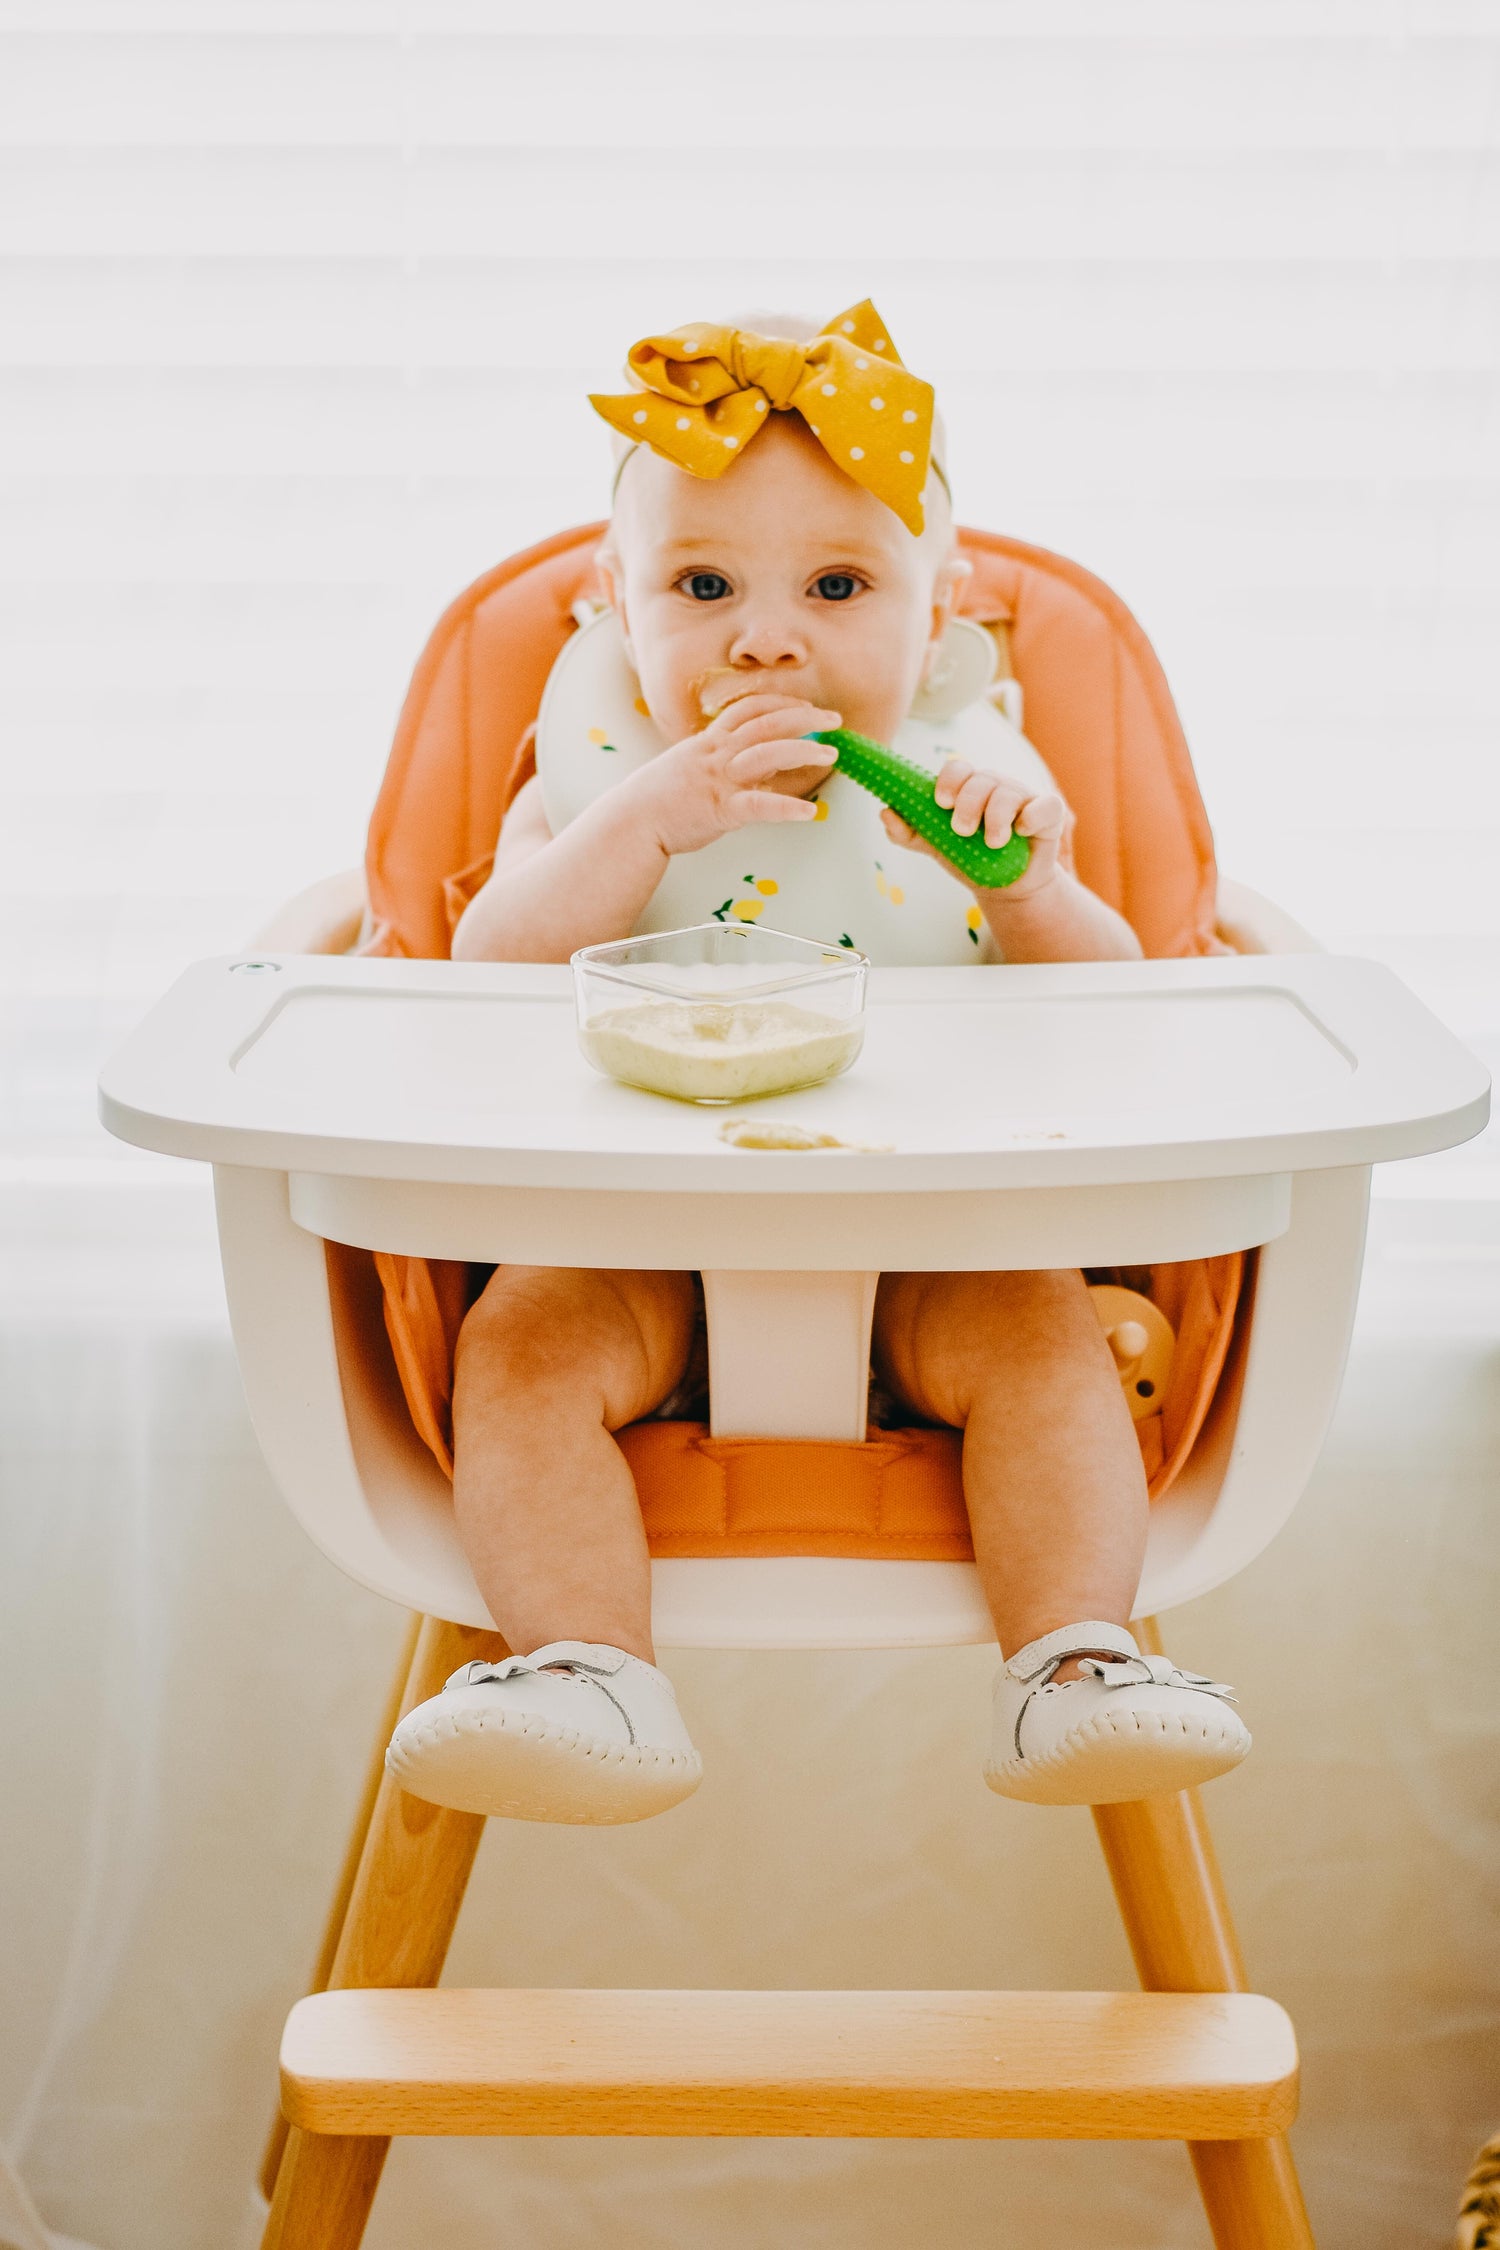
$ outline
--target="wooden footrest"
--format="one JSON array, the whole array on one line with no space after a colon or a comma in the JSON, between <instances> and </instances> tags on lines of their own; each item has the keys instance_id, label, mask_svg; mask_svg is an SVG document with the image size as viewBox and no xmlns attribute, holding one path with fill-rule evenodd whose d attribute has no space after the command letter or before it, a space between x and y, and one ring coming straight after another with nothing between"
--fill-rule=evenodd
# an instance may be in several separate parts
<instances>
[{"instance_id":1,"label":"wooden footrest","mask_svg":"<svg viewBox=\"0 0 1500 2250\"><path fill-rule=\"evenodd\" d=\"M1258 1995L979 1992L544 1990L340 1990L303 1999L290 2013L281 2053L283 2105L290 2122L314 2133L341 2135L753 2135L1248 2140L1282 2133L1297 2111L1297 2058L1293 2026L1278 2005Z\"/></svg>"}]
</instances>

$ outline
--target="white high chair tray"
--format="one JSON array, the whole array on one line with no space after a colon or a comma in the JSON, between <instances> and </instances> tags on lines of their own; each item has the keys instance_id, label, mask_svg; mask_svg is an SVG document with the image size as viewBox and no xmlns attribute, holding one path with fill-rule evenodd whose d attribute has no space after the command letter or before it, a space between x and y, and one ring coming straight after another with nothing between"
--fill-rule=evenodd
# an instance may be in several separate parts
<instances>
[{"instance_id":1,"label":"white high chair tray","mask_svg":"<svg viewBox=\"0 0 1500 2250\"><path fill-rule=\"evenodd\" d=\"M117 1054L102 1077L102 1117L115 1134L165 1152L220 1161L474 1183L834 1193L874 1187L1026 1186L1213 1175L1415 1156L1466 1137L1485 1122L1484 1069L1380 963L1322 954L1181 961L872 971L864 1053L843 1079L737 1109L799 1122L867 1145L856 1152L734 1151L718 1139L723 1111L655 1096L599 1076L578 1051L568 968L303 957L206 961L188 970Z\"/></svg>"}]
</instances>

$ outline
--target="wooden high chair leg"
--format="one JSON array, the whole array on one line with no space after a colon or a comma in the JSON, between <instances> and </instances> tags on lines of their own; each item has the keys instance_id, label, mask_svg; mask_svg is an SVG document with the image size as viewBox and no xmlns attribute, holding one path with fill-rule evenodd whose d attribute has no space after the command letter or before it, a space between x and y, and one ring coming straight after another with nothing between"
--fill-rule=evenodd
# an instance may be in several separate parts
<instances>
[{"instance_id":1,"label":"wooden high chair leg","mask_svg":"<svg viewBox=\"0 0 1500 2250\"><path fill-rule=\"evenodd\" d=\"M406 1697L423 1619L415 1611L409 1615L348 1839L338 1880L331 1899L317 1959L306 1988L310 1995L327 1989L384 1772L384 1754L390 1738L407 1704ZM276 2181L290 2128L278 2105L266 2142L259 2174L262 2191L268 2201L274 2197Z\"/></svg>"},{"instance_id":2,"label":"wooden high chair leg","mask_svg":"<svg viewBox=\"0 0 1500 2250\"><path fill-rule=\"evenodd\" d=\"M1247 1991L1245 1970L1211 1838L1196 1790L1130 1804L1095 1806L1094 1819L1143 1990L1183 1992ZM1291 2153L1284 2135L1271 2139L1191 2144L1189 2149L1216 2250L1316 2250ZM1160 1648L1152 1626L1139 1634L1143 1645Z\"/></svg>"},{"instance_id":3,"label":"wooden high chair leg","mask_svg":"<svg viewBox=\"0 0 1500 2250\"><path fill-rule=\"evenodd\" d=\"M483 1827L484 1816L452 1812L408 1796L384 1772L382 1762L375 1799L324 1989L433 1986L439 1979ZM291 2130L286 2139L261 2250L358 2250L389 2143L381 2139L313 2135ZM494 1660L506 1652L500 1635L423 1618L400 1704L402 1714L438 1691L451 1672L470 1659Z\"/></svg>"}]
</instances>

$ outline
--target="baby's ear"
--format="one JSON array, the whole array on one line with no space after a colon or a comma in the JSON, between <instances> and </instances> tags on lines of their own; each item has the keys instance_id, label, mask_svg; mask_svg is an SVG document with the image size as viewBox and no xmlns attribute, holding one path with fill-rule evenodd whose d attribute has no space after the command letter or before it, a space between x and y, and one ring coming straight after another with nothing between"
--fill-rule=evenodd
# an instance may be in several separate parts
<instances>
[{"instance_id":1,"label":"baby's ear","mask_svg":"<svg viewBox=\"0 0 1500 2250\"><path fill-rule=\"evenodd\" d=\"M934 588L934 600L943 603L950 611L962 596L964 586L973 574L973 563L956 550L940 568L936 576Z\"/></svg>"},{"instance_id":2,"label":"baby's ear","mask_svg":"<svg viewBox=\"0 0 1500 2250\"><path fill-rule=\"evenodd\" d=\"M610 540L606 538L595 551L593 561L605 598L611 607L619 611L622 607L621 575L618 555Z\"/></svg>"},{"instance_id":3,"label":"baby's ear","mask_svg":"<svg viewBox=\"0 0 1500 2250\"><path fill-rule=\"evenodd\" d=\"M624 596L624 576L618 552L607 538L595 552L594 561L606 602L618 619L621 631L621 639L628 662L635 668L635 659L629 632Z\"/></svg>"},{"instance_id":4,"label":"baby's ear","mask_svg":"<svg viewBox=\"0 0 1500 2250\"><path fill-rule=\"evenodd\" d=\"M934 579L932 599L932 621L929 656L936 650L948 622L955 614L965 583L972 575L972 563L956 551L938 568Z\"/></svg>"}]
</instances>

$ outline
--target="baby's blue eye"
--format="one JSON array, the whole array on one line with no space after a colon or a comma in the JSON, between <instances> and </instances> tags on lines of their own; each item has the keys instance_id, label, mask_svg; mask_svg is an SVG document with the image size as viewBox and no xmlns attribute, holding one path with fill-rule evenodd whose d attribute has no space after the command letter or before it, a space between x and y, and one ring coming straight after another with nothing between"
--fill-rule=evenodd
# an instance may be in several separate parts
<instances>
[{"instance_id":1,"label":"baby's blue eye","mask_svg":"<svg viewBox=\"0 0 1500 2250\"><path fill-rule=\"evenodd\" d=\"M847 601L857 590L859 582L849 573L826 573L816 581L816 588L823 599L835 602Z\"/></svg>"},{"instance_id":2,"label":"baby's blue eye","mask_svg":"<svg viewBox=\"0 0 1500 2250\"><path fill-rule=\"evenodd\" d=\"M701 601L715 601L723 598L731 591L727 579L717 572L701 571L692 574L686 582L687 588L693 599Z\"/></svg>"}]
</instances>

